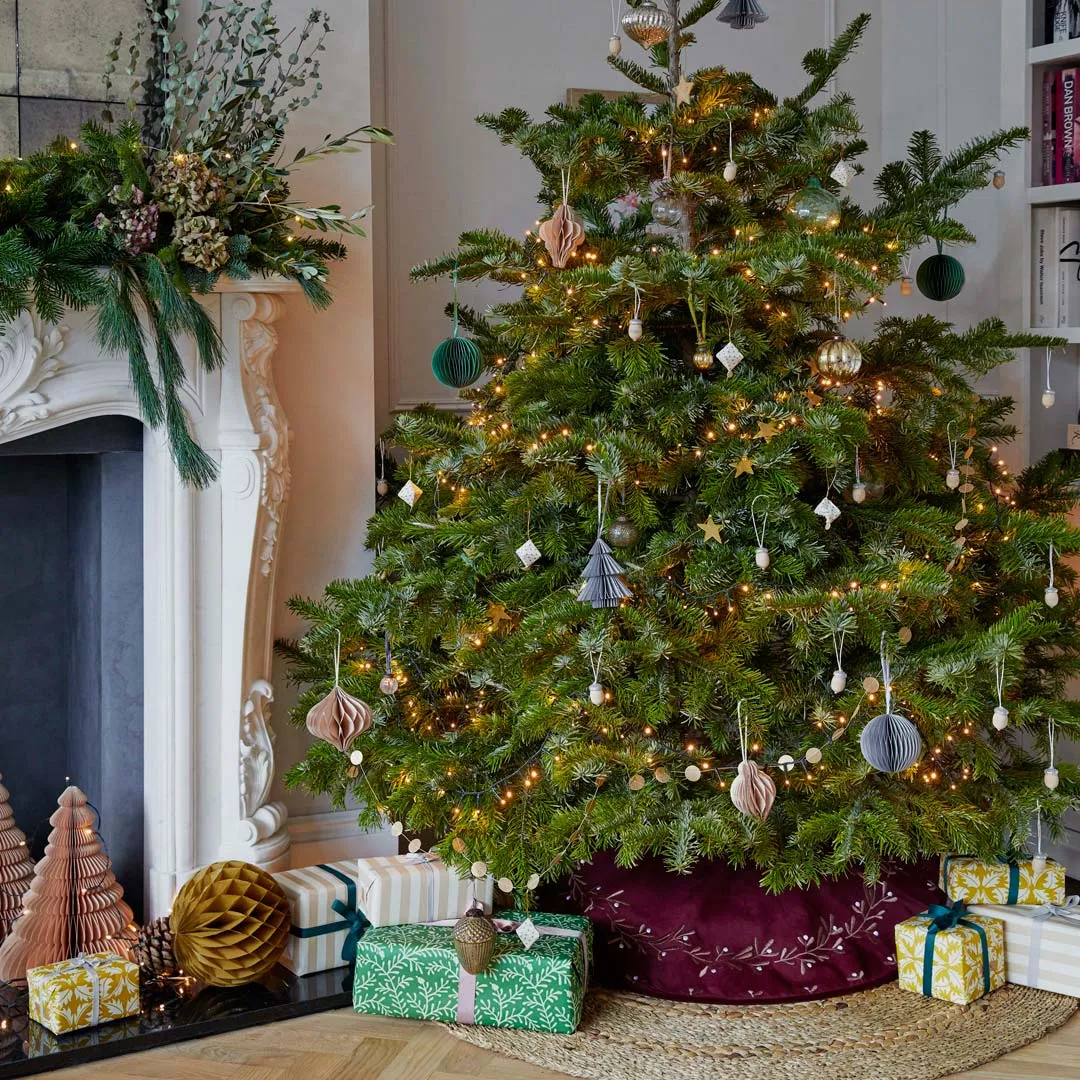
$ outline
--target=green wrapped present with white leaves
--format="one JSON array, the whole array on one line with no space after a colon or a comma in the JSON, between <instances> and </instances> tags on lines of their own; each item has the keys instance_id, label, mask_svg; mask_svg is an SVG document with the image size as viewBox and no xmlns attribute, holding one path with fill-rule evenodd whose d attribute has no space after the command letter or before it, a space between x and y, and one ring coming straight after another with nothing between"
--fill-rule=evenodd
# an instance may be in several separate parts
<instances>
[{"instance_id":1,"label":"green wrapped present with white leaves","mask_svg":"<svg viewBox=\"0 0 1080 1080\"><path fill-rule=\"evenodd\" d=\"M373 928L358 942L353 1001L356 1012L569 1034L575 1031L580 1021L592 955L592 930L590 920L578 916L507 911L496 922L498 933L493 959L485 971L473 977L461 968L454 943L452 920L439 924L410 924Z\"/></svg>"}]
</instances>

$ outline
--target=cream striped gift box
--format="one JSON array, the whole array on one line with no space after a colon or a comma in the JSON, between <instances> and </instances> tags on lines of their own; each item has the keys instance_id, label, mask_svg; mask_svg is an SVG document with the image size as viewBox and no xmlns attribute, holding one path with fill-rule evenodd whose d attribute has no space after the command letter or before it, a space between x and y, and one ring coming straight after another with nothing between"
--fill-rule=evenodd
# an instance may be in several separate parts
<instances>
[{"instance_id":1,"label":"cream striped gift box","mask_svg":"<svg viewBox=\"0 0 1080 1080\"><path fill-rule=\"evenodd\" d=\"M365 858L358 861L359 905L372 926L378 927L456 919L463 915L475 897L489 914L492 910L493 882L490 876L482 880L462 879L434 853L418 853L407 855Z\"/></svg>"},{"instance_id":2,"label":"cream striped gift box","mask_svg":"<svg viewBox=\"0 0 1080 1080\"><path fill-rule=\"evenodd\" d=\"M368 924L357 904L356 866L352 859L316 865L273 874L290 902L292 927L281 963L297 975L305 975L348 965L355 959L356 943Z\"/></svg>"},{"instance_id":3,"label":"cream striped gift box","mask_svg":"<svg viewBox=\"0 0 1080 1080\"><path fill-rule=\"evenodd\" d=\"M1080 897L1070 896L1064 905L971 905L969 909L974 914L993 917L1004 922L1006 962L1006 978L1008 982L1080 998Z\"/></svg>"}]
</instances>

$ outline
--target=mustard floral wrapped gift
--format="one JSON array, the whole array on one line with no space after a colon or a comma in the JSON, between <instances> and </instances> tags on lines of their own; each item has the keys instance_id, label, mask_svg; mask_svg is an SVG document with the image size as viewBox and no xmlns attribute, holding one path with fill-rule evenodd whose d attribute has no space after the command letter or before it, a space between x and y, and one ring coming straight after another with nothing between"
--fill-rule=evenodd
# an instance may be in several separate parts
<instances>
[{"instance_id":1,"label":"mustard floral wrapped gift","mask_svg":"<svg viewBox=\"0 0 1080 1080\"><path fill-rule=\"evenodd\" d=\"M56 1034L62 1034L137 1014L140 1010L138 968L135 963L111 953L96 953L30 969L27 973L30 1018Z\"/></svg>"},{"instance_id":2,"label":"mustard floral wrapped gift","mask_svg":"<svg viewBox=\"0 0 1080 1080\"><path fill-rule=\"evenodd\" d=\"M966 1004L1005 984L1005 952L1003 923L997 919L969 914L961 900L949 907L932 904L928 911L897 924L895 930L896 952L900 986L913 992L958 1004Z\"/></svg>"},{"instance_id":3,"label":"mustard floral wrapped gift","mask_svg":"<svg viewBox=\"0 0 1080 1080\"><path fill-rule=\"evenodd\" d=\"M962 856L943 856L941 860L940 887L951 900L963 900L969 904L1063 904L1065 900L1065 871L1062 865L1052 860L1046 860L1045 868L1036 873L1031 859L1010 862L987 860Z\"/></svg>"}]
</instances>

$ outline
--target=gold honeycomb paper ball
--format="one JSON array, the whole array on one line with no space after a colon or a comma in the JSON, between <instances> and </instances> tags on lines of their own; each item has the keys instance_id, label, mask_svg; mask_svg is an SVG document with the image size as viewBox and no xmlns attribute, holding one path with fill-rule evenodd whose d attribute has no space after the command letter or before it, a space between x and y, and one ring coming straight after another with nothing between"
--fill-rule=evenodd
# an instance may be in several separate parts
<instances>
[{"instance_id":1,"label":"gold honeycomb paper ball","mask_svg":"<svg viewBox=\"0 0 1080 1080\"><path fill-rule=\"evenodd\" d=\"M279 885L270 875L256 866L240 861L226 861L211 864L196 874L184 884L175 898L170 919L176 962L184 973L212 986L235 986L256 981L268 972L279 959L287 943L291 924L289 903Z\"/></svg>"}]
</instances>

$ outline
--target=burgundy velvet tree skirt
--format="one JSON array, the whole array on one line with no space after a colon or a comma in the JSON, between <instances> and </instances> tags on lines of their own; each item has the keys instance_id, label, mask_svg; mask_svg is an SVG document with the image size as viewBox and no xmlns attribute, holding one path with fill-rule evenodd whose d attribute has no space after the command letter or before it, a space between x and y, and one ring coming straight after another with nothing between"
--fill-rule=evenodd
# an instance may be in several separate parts
<instances>
[{"instance_id":1,"label":"burgundy velvet tree skirt","mask_svg":"<svg viewBox=\"0 0 1080 1080\"><path fill-rule=\"evenodd\" d=\"M602 985L668 998L730 1004L797 1002L876 987L896 977L893 930L897 923L943 899L935 884L936 862L895 867L881 882L868 887L857 874L805 890L771 896L761 889L758 869L735 870L719 862L703 862L687 877L666 873L660 860L650 860L629 871L618 868L609 853L599 854L590 865L583 865L544 900L549 910L576 911L592 918L595 934L595 980Z\"/></svg>"}]
</instances>

